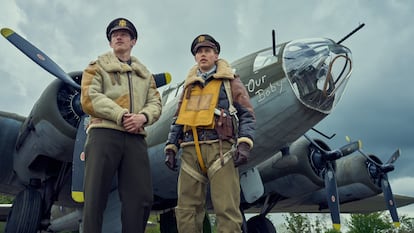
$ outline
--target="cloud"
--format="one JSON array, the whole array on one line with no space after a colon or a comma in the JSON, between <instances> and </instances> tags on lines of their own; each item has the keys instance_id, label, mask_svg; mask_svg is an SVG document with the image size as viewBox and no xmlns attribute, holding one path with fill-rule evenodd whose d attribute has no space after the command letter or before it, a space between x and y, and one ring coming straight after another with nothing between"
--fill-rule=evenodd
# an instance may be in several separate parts
<instances>
[{"instance_id":1,"label":"cloud","mask_svg":"<svg viewBox=\"0 0 414 233\"><path fill-rule=\"evenodd\" d=\"M392 180L390 180L390 183L394 194L404 195L413 197L414 195L414 188L413 190L411 183L412 185L414 181L414 177L410 176L406 176L402 177L399 177ZM411 205L399 208L398 209L399 216L405 215L410 217L414 216L414 204L411 204ZM397 203L396 202L398 208L398 201Z\"/></svg>"},{"instance_id":2,"label":"cloud","mask_svg":"<svg viewBox=\"0 0 414 233\"><path fill-rule=\"evenodd\" d=\"M412 196L414 196L414 189L408 184L413 184L414 182L414 177L410 176L405 176L401 177L398 177L394 179L390 180L390 182L392 186L393 192L403 195Z\"/></svg>"}]
</instances>

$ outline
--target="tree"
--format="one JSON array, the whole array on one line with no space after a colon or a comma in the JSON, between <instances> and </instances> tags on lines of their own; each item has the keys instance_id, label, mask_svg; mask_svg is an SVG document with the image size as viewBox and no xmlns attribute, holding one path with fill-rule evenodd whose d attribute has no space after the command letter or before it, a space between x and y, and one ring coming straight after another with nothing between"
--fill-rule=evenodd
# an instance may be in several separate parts
<instances>
[{"instance_id":1,"label":"tree","mask_svg":"<svg viewBox=\"0 0 414 233\"><path fill-rule=\"evenodd\" d=\"M376 213L364 214L352 214L348 223L349 230L348 233L371 233L388 232L385 230L389 230L393 229L393 227L391 223L385 214L385 212L374 212Z\"/></svg>"},{"instance_id":2,"label":"tree","mask_svg":"<svg viewBox=\"0 0 414 233\"><path fill-rule=\"evenodd\" d=\"M333 228L328 230L324 233L340 233L342 232L337 230Z\"/></svg>"},{"instance_id":3,"label":"tree","mask_svg":"<svg viewBox=\"0 0 414 233\"><path fill-rule=\"evenodd\" d=\"M321 215L317 215L313 218L306 214L303 214L291 213L287 216L284 216L286 223L284 223L284 225L289 233L323 233L327 231L326 224L326 219L322 216L321 218Z\"/></svg>"},{"instance_id":4,"label":"tree","mask_svg":"<svg viewBox=\"0 0 414 233\"><path fill-rule=\"evenodd\" d=\"M295 213L289 213L289 215L288 216L284 216L286 223L284 224L287 229L289 233L311 233L311 230L310 221L307 215L303 215Z\"/></svg>"},{"instance_id":5,"label":"tree","mask_svg":"<svg viewBox=\"0 0 414 233\"><path fill-rule=\"evenodd\" d=\"M397 231L399 233L413 233L414 231L414 218L413 218L403 215L400 219L401 224Z\"/></svg>"}]
</instances>

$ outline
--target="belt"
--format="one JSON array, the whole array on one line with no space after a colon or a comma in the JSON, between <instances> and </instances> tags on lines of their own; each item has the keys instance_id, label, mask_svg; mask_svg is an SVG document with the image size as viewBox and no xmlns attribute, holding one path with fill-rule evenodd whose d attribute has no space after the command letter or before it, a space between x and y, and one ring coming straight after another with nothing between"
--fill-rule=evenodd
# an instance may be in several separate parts
<instances>
[{"instance_id":1,"label":"belt","mask_svg":"<svg viewBox=\"0 0 414 233\"><path fill-rule=\"evenodd\" d=\"M197 129L198 140L200 141L204 141L213 140L219 139L219 136L215 129ZM191 130L184 132L184 142L194 141L194 137L192 132Z\"/></svg>"}]
</instances>

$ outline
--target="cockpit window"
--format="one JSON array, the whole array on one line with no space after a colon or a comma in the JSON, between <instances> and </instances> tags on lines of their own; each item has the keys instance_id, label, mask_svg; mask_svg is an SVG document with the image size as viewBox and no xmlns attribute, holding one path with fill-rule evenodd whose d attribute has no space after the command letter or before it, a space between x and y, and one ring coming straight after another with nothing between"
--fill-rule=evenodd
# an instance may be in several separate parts
<instances>
[{"instance_id":1,"label":"cockpit window","mask_svg":"<svg viewBox=\"0 0 414 233\"><path fill-rule=\"evenodd\" d=\"M274 57L273 53L273 49L271 48L262 52L258 53L254 61L253 68L253 70L254 72L259 70L263 68L278 62L278 57L279 47L277 47L276 50L276 54Z\"/></svg>"},{"instance_id":2,"label":"cockpit window","mask_svg":"<svg viewBox=\"0 0 414 233\"><path fill-rule=\"evenodd\" d=\"M313 39L300 40L292 41L286 45L283 52L284 68L286 74L298 99L303 103L309 107L325 113L329 113L339 100L343 93L346 84L350 76L352 69L351 51L347 48L341 45L337 44L331 40L322 38L315 38Z\"/></svg>"}]
</instances>

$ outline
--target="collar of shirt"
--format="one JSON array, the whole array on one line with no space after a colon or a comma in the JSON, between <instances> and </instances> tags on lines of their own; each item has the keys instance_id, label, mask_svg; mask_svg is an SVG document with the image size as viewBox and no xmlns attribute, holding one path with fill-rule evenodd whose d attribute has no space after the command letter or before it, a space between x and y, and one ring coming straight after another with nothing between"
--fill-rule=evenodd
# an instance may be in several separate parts
<instances>
[{"instance_id":1,"label":"collar of shirt","mask_svg":"<svg viewBox=\"0 0 414 233\"><path fill-rule=\"evenodd\" d=\"M207 72L204 73L200 71L200 69L197 70L197 75L202 77L205 80L209 77L215 73L216 73L217 67L215 64L212 69L211 69Z\"/></svg>"},{"instance_id":2,"label":"collar of shirt","mask_svg":"<svg viewBox=\"0 0 414 233\"><path fill-rule=\"evenodd\" d=\"M127 61L122 61L122 60L118 58L119 61L123 63L127 63L125 64L131 65L132 64L132 60L130 59Z\"/></svg>"}]
</instances>

